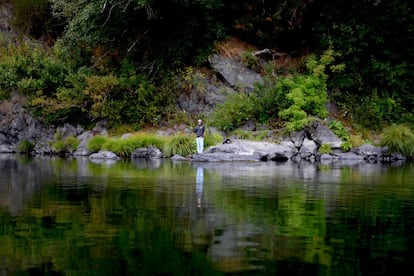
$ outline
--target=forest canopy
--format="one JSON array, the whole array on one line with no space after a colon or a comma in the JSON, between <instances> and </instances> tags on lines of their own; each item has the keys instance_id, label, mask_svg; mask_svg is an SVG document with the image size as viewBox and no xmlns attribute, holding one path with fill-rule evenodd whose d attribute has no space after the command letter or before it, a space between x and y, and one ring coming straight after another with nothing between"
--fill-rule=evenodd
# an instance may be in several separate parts
<instances>
[{"instance_id":1,"label":"forest canopy","mask_svg":"<svg viewBox=\"0 0 414 276\"><path fill-rule=\"evenodd\" d=\"M412 92L414 88L414 23L413 0L286 0L282 1L254 0L28 0L10 0L13 12L13 24L24 34L44 42L48 49L33 51L25 49L15 50L5 47L2 51L8 54L0 59L0 78L2 91L9 91L17 87L34 96L33 107L52 121L64 121L72 119L86 110L93 110L87 119L98 119L102 117L120 122L146 122L165 114L174 96L168 93L172 88L165 86L174 71L185 66L204 66L216 43L232 36L262 48L276 49L294 57L321 54L329 49L335 52L334 64L343 66L343 70L334 74L327 69L326 89L329 97L352 116L352 120L365 127L377 128L393 122L414 124ZM126 115L114 115L107 110L129 110ZM21 69L30 65L39 67L30 71ZM143 112L140 116L132 115L137 108ZM9 59L14 55L21 55L26 58Z\"/></svg>"}]
</instances>

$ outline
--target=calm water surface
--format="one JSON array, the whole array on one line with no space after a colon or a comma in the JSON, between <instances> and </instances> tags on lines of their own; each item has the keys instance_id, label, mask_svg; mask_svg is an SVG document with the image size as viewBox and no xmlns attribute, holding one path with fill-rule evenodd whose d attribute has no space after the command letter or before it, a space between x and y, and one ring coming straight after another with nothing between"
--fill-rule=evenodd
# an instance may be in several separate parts
<instances>
[{"instance_id":1,"label":"calm water surface","mask_svg":"<svg viewBox=\"0 0 414 276\"><path fill-rule=\"evenodd\" d=\"M414 261L414 168L413 164L385 165L364 163L341 165L263 162L257 163L200 163L174 162L170 160L145 160L110 163L94 163L85 158L75 159L41 158L29 159L13 156L0 156L0 275L215 275L398 275L410 270Z\"/></svg>"}]
</instances>

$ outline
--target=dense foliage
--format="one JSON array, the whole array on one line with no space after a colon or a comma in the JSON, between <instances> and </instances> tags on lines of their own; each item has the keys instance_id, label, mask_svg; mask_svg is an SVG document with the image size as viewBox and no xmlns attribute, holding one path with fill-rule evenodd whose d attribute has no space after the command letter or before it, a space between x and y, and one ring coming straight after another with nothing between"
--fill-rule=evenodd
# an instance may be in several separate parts
<instances>
[{"instance_id":1,"label":"dense foliage","mask_svg":"<svg viewBox=\"0 0 414 276\"><path fill-rule=\"evenodd\" d=\"M222 128L232 128L253 117L261 121L287 121L295 129L306 123L310 116L325 117L319 105L329 98L339 105L343 119L371 128L378 129L392 122L414 124L412 91L414 87L413 49L414 33L414 2L407 0L349 0L291 0L285 1L225 0L89 0L10 0L13 7L13 24L25 34L42 40L52 47L47 51L22 44L16 48L1 48L0 69L0 94L3 99L12 91L22 91L31 98L30 105L47 121L55 123L81 119L83 123L104 119L120 124L158 124L161 117L171 114L176 88L170 80L170 73L184 66L203 64L217 42L234 35L261 48L265 47L286 52L292 57L323 53L329 50L336 57L332 66L325 68L323 80L305 74L300 70L288 77L283 73L275 86L273 81L255 91L268 100L254 102L253 106L240 106L244 113L236 122L222 122ZM231 119L232 115L222 113L222 117ZM312 97L318 97L319 103L314 104ZM341 72L332 69L341 65ZM320 94L326 89L327 95Z\"/></svg>"},{"instance_id":2,"label":"dense foliage","mask_svg":"<svg viewBox=\"0 0 414 276\"><path fill-rule=\"evenodd\" d=\"M345 69L342 74L331 77L329 85L337 101L341 103L354 114L354 118L358 123L368 127L374 127L396 122L408 121L413 125L414 119L412 112L414 108L414 100L412 93L414 86L414 64L410 61L414 59L414 52L412 47L414 40L414 2L407 0L390 0L386 1L378 0L365 1L353 0L348 1L336 0L317 0L313 11L315 31L315 42L319 48L331 46L342 55L336 60L346 65Z\"/></svg>"},{"instance_id":3,"label":"dense foliage","mask_svg":"<svg viewBox=\"0 0 414 276\"><path fill-rule=\"evenodd\" d=\"M47 123L78 122L86 125L101 120L107 120L113 124L118 125L123 123L139 126L158 123L170 110L173 100L173 94L162 86L157 87L145 76L135 71L134 67L127 62L123 62L118 70L102 76L101 71L93 68L76 67L39 47L26 44L16 49L12 47L2 49L0 59L0 98L7 98L11 91L16 90L26 95L28 99L27 105L40 117Z\"/></svg>"},{"instance_id":4,"label":"dense foliage","mask_svg":"<svg viewBox=\"0 0 414 276\"><path fill-rule=\"evenodd\" d=\"M296 72L276 77L276 79L270 77L262 84L257 84L253 92L249 94L243 93L234 94L228 97L227 101L217 107L212 117L212 123L225 131L231 131L242 126L247 121L253 121L261 123L268 123L282 119L288 132L300 130L316 118L326 118L328 114L326 104L328 99L326 86L327 76L325 72L330 68L331 71L339 70L329 66L335 60L333 50L328 50L319 57L313 56L308 57L300 74Z\"/></svg>"}]
</instances>

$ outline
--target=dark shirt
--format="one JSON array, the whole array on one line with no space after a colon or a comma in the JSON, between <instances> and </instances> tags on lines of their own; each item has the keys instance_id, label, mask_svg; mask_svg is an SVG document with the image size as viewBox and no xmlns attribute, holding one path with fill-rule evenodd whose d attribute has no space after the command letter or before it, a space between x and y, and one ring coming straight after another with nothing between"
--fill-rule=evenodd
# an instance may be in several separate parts
<instances>
[{"instance_id":1,"label":"dark shirt","mask_svg":"<svg viewBox=\"0 0 414 276\"><path fill-rule=\"evenodd\" d=\"M205 128L203 124L199 125L198 125L194 128L193 132L197 134L195 135L198 137L204 137L204 132Z\"/></svg>"}]
</instances>

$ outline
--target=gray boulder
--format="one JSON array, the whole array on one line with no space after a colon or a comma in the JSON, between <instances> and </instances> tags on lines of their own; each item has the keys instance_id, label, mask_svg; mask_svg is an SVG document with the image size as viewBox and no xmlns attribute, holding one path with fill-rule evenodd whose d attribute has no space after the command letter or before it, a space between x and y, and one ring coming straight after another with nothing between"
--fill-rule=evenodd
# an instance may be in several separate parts
<instances>
[{"instance_id":1,"label":"gray boulder","mask_svg":"<svg viewBox=\"0 0 414 276\"><path fill-rule=\"evenodd\" d=\"M148 148L139 148L137 149L131 154L131 158L134 159L139 158L152 159L156 159L163 158L163 154L158 148L151 146L146 147Z\"/></svg>"},{"instance_id":2,"label":"gray boulder","mask_svg":"<svg viewBox=\"0 0 414 276\"><path fill-rule=\"evenodd\" d=\"M19 142L25 140L35 143L39 141L46 141L53 138L53 131L45 128L39 121L35 119L28 113L24 111L23 106L25 99L16 93L13 93L10 100L0 102L0 145L3 145L0 148L1 152L14 152L16 149Z\"/></svg>"},{"instance_id":3,"label":"gray boulder","mask_svg":"<svg viewBox=\"0 0 414 276\"><path fill-rule=\"evenodd\" d=\"M314 122L314 123L306 127L305 130L310 138L318 144L319 146L324 144L328 144L330 145L332 149L339 149L341 148L342 140L329 129L326 125L316 122Z\"/></svg>"},{"instance_id":4,"label":"gray boulder","mask_svg":"<svg viewBox=\"0 0 414 276\"><path fill-rule=\"evenodd\" d=\"M230 86L234 88L238 88L245 89L248 91L252 91L256 82L262 83L263 79L261 75L247 68L242 64L235 59L230 57L225 56L216 54L209 57L209 61L212 68L221 75Z\"/></svg>"},{"instance_id":5,"label":"gray boulder","mask_svg":"<svg viewBox=\"0 0 414 276\"><path fill-rule=\"evenodd\" d=\"M301 158L309 161L314 161L315 159L315 155L317 152L318 147L316 143L314 141L307 138L305 138L299 151L299 154Z\"/></svg>"},{"instance_id":6,"label":"gray boulder","mask_svg":"<svg viewBox=\"0 0 414 276\"><path fill-rule=\"evenodd\" d=\"M363 158L372 162L375 161L379 161L383 159L386 155L387 151L387 148L375 146L369 144L365 144L352 150L352 152L358 155L363 157Z\"/></svg>"},{"instance_id":7,"label":"gray boulder","mask_svg":"<svg viewBox=\"0 0 414 276\"><path fill-rule=\"evenodd\" d=\"M260 142L245 140L233 139L221 144L211 147L203 154L198 154L191 156L191 161L208 161L212 162L221 161L270 161L268 160L277 161L285 161L291 158L295 149L288 145L284 145L267 142Z\"/></svg>"},{"instance_id":8,"label":"gray boulder","mask_svg":"<svg viewBox=\"0 0 414 276\"><path fill-rule=\"evenodd\" d=\"M89 141L93 136L92 132L90 131L86 131L83 133L76 137L79 141L80 142L77 149L73 154L75 156L87 156L91 154L91 152L87 149L87 145Z\"/></svg>"}]
</instances>

